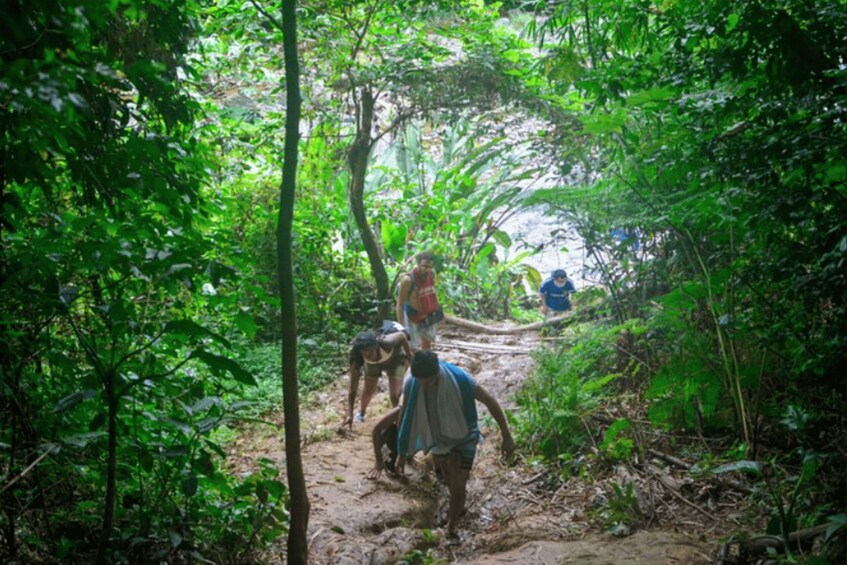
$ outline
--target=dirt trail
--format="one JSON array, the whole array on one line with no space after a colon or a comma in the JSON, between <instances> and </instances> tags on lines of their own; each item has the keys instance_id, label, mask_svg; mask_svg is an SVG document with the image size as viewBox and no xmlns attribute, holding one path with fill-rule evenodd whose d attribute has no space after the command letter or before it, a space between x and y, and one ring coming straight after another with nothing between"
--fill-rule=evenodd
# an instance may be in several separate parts
<instances>
[{"instance_id":1,"label":"dirt trail","mask_svg":"<svg viewBox=\"0 0 847 565\"><path fill-rule=\"evenodd\" d=\"M451 563L482 564L509 563L534 564L572 563L595 564L640 563L710 563L710 547L698 534L655 527L624 538L611 537L587 518L592 503L604 495L604 486L574 479L555 489L546 488L538 471L521 463L508 467L499 459L499 431L482 405L478 404L484 436L468 487L467 513L460 524L461 544L449 545L437 522L440 506L447 501L446 489L428 472L425 458L418 456L403 479L385 475L375 482L365 477L372 465L370 433L374 422L390 407L384 381L369 410L367 423L355 425L351 434L336 434L344 409L346 377L341 376L334 385L301 408L305 441L303 458L311 509L309 528L310 559L313 564L370 564L395 563L413 551ZM500 400L506 410L513 406L512 396L533 365L529 352L543 342L537 333L527 332L517 335L484 335L446 324L441 330L436 348L441 358L463 367ZM250 470L261 456L284 462L283 448L277 434L241 436L231 461L237 469ZM263 555L270 563L283 563L285 552L278 545ZM687 527L693 532L703 528Z\"/></svg>"}]
</instances>

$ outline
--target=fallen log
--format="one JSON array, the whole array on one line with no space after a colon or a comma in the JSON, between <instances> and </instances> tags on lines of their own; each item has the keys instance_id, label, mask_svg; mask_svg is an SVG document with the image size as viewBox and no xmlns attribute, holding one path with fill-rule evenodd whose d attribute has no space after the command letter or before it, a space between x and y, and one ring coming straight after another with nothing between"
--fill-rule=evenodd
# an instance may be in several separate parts
<instances>
[{"instance_id":1,"label":"fallen log","mask_svg":"<svg viewBox=\"0 0 847 565\"><path fill-rule=\"evenodd\" d=\"M501 327L489 326L450 315L445 315L444 322L450 324L479 332L488 334L505 335L520 333L525 331L538 330L546 326L551 325L568 320L573 315L572 311L560 316L552 317L544 321L511 327Z\"/></svg>"},{"instance_id":2,"label":"fallen log","mask_svg":"<svg viewBox=\"0 0 847 565\"><path fill-rule=\"evenodd\" d=\"M659 451L652 448L648 448L647 451L650 454L666 462L686 470L690 470L691 466L690 464L680 459L668 454Z\"/></svg>"},{"instance_id":3,"label":"fallen log","mask_svg":"<svg viewBox=\"0 0 847 565\"><path fill-rule=\"evenodd\" d=\"M463 341L451 340L444 340L439 342L439 347L448 348L454 348L462 350L478 351L494 353L511 353L528 354L532 352L532 349L522 347L506 345L496 345L481 343L472 343Z\"/></svg>"}]
</instances>

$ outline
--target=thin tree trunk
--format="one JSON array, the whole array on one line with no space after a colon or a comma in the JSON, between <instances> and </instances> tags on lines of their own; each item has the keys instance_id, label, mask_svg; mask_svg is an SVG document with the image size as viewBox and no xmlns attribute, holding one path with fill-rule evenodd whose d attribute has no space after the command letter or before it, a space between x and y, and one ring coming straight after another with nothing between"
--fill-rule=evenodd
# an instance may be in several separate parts
<instances>
[{"instance_id":1,"label":"thin tree trunk","mask_svg":"<svg viewBox=\"0 0 847 565\"><path fill-rule=\"evenodd\" d=\"M348 162L351 172L349 195L351 209L366 252L368 256L372 274L377 288L377 322L388 317L391 306L390 292L387 275L377 242L368 223L364 205L364 189L369 155L373 144L372 132L375 98L369 88L363 88L360 100L360 117L357 127L357 135L348 152Z\"/></svg>"},{"instance_id":2,"label":"thin tree trunk","mask_svg":"<svg viewBox=\"0 0 847 565\"><path fill-rule=\"evenodd\" d=\"M9 428L9 456L6 468L10 472L15 469L17 452L20 444L18 440L18 425L23 426L23 415L19 403L15 399L20 397L17 393L20 388L20 372L11 372L11 364L5 362L12 356L3 355L4 362L0 365L0 370L4 376L12 376L8 393L9 410L0 421L5 426L8 422ZM13 560L17 552L16 521L18 504L13 489L8 489L0 492L0 502L5 510L6 522L4 530L4 537L6 541L6 557L9 561ZM2 487L6 489L8 483ZM8 416L9 422L5 421ZM6 350L1 353L8 353Z\"/></svg>"},{"instance_id":3,"label":"thin tree trunk","mask_svg":"<svg viewBox=\"0 0 847 565\"><path fill-rule=\"evenodd\" d=\"M108 424L107 471L106 493L103 514L103 522L100 542L98 549L96 562L99 564L108 563L107 554L110 544L110 539L113 522L114 510L116 495L116 464L117 442L117 422L118 400L114 381L115 375L110 372L106 374L105 393L107 398L108 412L107 416Z\"/></svg>"},{"instance_id":4,"label":"thin tree trunk","mask_svg":"<svg viewBox=\"0 0 847 565\"><path fill-rule=\"evenodd\" d=\"M282 379L287 477L291 504L287 556L288 564L296 565L308 563L307 533L310 505L307 494L300 450L300 428L297 369L297 325L292 260L292 229L298 152L301 99L299 87L299 67L297 45L296 0L284 0L282 10L283 43L286 77L286 114L283 171L280 191L279 214L277 236L282 328Z\"/></svg>"}]
</instances>

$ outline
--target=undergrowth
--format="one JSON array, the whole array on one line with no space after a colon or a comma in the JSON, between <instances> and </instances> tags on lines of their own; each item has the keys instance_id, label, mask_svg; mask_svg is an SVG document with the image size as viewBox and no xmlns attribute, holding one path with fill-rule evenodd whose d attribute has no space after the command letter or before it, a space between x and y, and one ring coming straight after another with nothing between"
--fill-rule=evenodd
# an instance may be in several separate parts
<instances>
[{"instance_id":1,"label":"undergrowth","mask_svg":"<svg viewBox=\"0 0 847 565\"><path fill-rule=\"evenodd\" d=\"M571 326L558 335L557 345L535 352L535 370L518 394L514 426L519 444L526 446L527 454L562 479L573 474L595 482L622 465L643 470L651 449L677 450L678 455L689 462L687 479L696 483L719 482L725 474L746 475L751 495L746 498L747 520L741 527L756 531L765 523L765 535L785 540L798 529L827 526L814 551L820 563L837 562L844 557L847 526L844 509L844 451L837 438L843 437L844 399L835 395L823 401L815 396L816 391L797 387L762 398L750 396L747 404L758 414L759 424L749 432L757 445L746 444L733 426L733 404L721 386L721 381L705 347L696 347L689 332L675 336L659 317L649 321L632 320L618 326L594 322ZM632 482L615 479L606 483L607 491L590 515L611 533L624 536L644 521ZM781 563L806 562L807 557L784 549Z\"/></svg>"}]
</instances>

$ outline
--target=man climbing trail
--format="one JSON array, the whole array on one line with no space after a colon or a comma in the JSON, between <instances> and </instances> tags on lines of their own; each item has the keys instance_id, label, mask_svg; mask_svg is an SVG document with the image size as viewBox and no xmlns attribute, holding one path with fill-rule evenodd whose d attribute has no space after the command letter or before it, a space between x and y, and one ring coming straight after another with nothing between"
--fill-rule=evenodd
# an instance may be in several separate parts
<instances>
[{"instance_id":1,"label":"man climbing trail","mask_svg":"<svg viewBox=\"0 0 847 565\"><path fill-rule=\"evenodd\" d=\"M539 292L542 314L546 317L551 314L555 316L563 313L571 309L570 294L575 292L575 288L571 280L568 279L566 272L562 269L556 269L552 274L551 278L547 279L540 287Z\"/></svg>"},{"instance_id":2,"label":"man climbing trail","mask_svg":"<svg viewBox=\"0 0 847 565\"><path fill-rule=\"evenodd\" d=\"M452 364L440 361L433 351L418 351L412 356L411 377L405 380L401 408L396 469L398 474L404 474L406 460L419 451L432 453L436 472L440 472L449 490L449 503L447 529L448 537L458 541L457 525L465 507L467 484L480 438L476 400L485 405L500 428L502 440L501 450L508 459L513 454L515 446L503 411L499 403L465 371Z\"/></svg>"}]
</instances>

